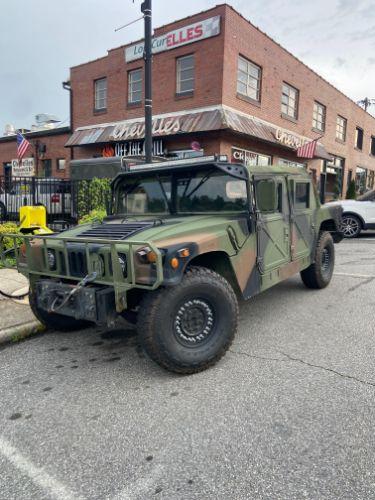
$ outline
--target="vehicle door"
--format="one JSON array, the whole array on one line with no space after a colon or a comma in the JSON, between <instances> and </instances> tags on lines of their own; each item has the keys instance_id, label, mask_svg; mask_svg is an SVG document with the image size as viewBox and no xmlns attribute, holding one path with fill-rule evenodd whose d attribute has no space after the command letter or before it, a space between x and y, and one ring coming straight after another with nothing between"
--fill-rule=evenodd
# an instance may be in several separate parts
<instances>
[{"instance_id":1,"label":"vehicle door","mask_svg":"<svg viewBox=\"0 0 375 500\"><path fill-rule=\"evenodd\" d=\"M369 192L371 193L366 193L365 198L366 196L366 201L358 201L355 208L364 220L366 225L370 225L370 228L373 228L375 224L375 191Z\"/></svg>"},{"instance_id":2,"label":"vehicle door","mask_svg":"<svg viewBox=\"0 0 375 500\"><path fill-rule=\"evenodd\" d=\"M262 274L290 262L291 258L290 251L290 217L286 179L281 176L264 176L260 177L254 177L254 183L255 199L257 218L257 238L258 268Z\"/></svg>"},{"instance_id":3,"label":"vehicle door","mask_svg":"<svg viewBox=\"0 0 375 500\"><path fill-rule=\"evenodd\" d=\"M314 215L316 208L316 203L311 182L305 179L298 180L300 179L289 179L289 189L291 209L291 248L292 260L297 260L310 255L314 243L315 233L315 220Z\"/></svg>"}]
</instances>

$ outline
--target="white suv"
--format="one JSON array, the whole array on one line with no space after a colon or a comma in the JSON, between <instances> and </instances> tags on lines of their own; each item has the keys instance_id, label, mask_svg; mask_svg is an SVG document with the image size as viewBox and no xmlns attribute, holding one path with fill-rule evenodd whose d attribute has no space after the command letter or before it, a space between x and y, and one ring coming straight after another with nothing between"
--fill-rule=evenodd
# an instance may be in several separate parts
<instances>
[{"instance_id":1,"label":"white suv","mask_svg":"<svg viewBox=\"0 0 375 500\"><path fill-rule=\"evenodd\" d=\"M358 237L362 230L375 229L375 190L371 190L361 196L356 200L346 200L335 202L327 203L328 206L339 205L343 207L342 226L342 231L345 238L353 238Z\"/></svg>"}]
</instances>

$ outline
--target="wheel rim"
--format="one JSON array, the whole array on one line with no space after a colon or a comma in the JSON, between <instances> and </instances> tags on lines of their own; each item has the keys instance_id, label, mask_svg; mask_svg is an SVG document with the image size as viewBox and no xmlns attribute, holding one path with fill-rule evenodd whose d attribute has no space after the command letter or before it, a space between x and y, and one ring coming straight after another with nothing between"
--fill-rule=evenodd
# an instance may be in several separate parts
<instances>
[{"instance_id":1,"label":"wheel rim","mask_svg":"<svg viewBox=\"0 0 375 500\"><path fill-rule=\"evenodd\" d=\"M192 299L183 303L179 308L175 317L174 324L174 333L178 341L184 345L190 347L195 347L205 342L214 333L215 317L215 311L211 304L206 299Z\"/></svg>"},{"instance_id":2,"label":"wheel rim","mask_svg":"<svg viewBox=\"0 0 375 500\"><path fill-rule=\"evenodd\" d=\"M322 252L321 261L321 268L322 274L324 277L328 277L331 273L332 263L332 252L330 247L326 246L323 250Z\"/></svg>"},{"instance_id":3,"label":"wheel rim","mask_svg":"<svg viewBox=\"0 0 375 500\"><path fill-rule=\"evenodd\" d=\"M360 229L358 220L352 217L344 217L342 221L342 231L344 236L347 237L352 237L358 234L359 230Z\"/></svg>"}]
</instances>

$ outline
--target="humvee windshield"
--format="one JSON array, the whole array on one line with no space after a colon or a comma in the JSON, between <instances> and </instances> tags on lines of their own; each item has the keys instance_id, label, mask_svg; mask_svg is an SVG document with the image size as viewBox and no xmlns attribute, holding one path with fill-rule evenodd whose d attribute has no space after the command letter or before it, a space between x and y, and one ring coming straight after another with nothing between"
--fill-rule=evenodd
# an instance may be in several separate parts
<instances>
[{"instance_id":1,"label":"humvee windshield","mask_svg":"<svg viewBox=\"0 0 375 500\"><path fill-rule=\"evenodd\" d=\"M126 176L119 185L117 191L117 213L129 215L167 214L183 214L229 212L243 212L248 210L248 203L246 181L235 178L215 168L181 172L155 173L143 175Z\"/></svg>"}]
</instances>

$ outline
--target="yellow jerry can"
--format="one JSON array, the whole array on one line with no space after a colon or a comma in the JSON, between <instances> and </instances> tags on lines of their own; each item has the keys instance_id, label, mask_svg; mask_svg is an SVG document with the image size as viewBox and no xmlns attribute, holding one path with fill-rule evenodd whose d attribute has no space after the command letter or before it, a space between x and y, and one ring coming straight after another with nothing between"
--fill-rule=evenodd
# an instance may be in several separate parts
<instances>
[{"instance_id":1,"label":"yellow jerry can","mask_svg":"<svg viewBox=\"0 0 375 500\"><path fill-rule=\"evenodd\" d=\"M19 211L20 219L20 232L27 234L27 233L38 234L53 233L47 226L46 211L45 207L41 206L22 206Z\"/></svg>"}]
</instances>

